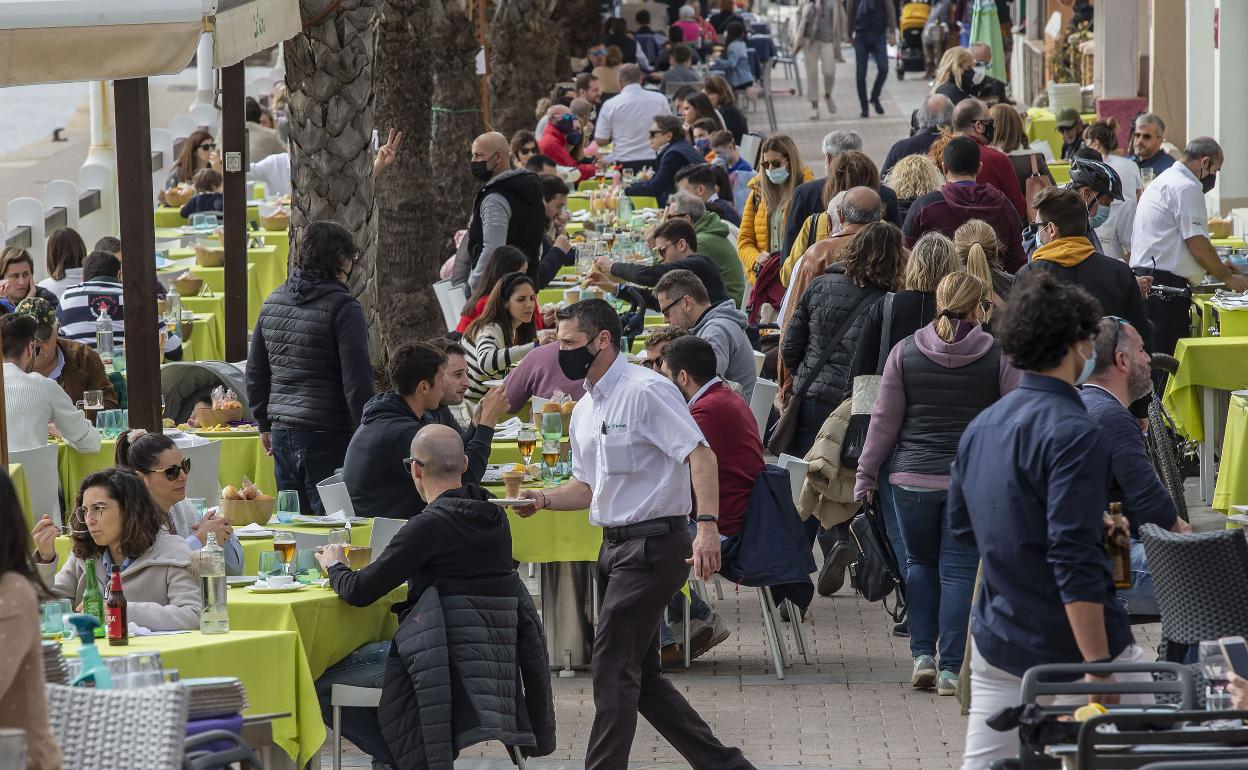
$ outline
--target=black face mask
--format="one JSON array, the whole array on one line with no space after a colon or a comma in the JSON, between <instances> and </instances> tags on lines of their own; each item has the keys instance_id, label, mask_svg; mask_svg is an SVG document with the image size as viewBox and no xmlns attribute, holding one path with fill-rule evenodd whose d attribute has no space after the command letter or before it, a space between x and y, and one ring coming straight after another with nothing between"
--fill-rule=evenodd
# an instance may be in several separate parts
<instances>
[{"instance_id":1,"label":"black face mask","mask_svg":"<svg viewBox=\"0 0 1248 770\"><path fill-rule=\"evenodd\" d=\"M1213 190L1216 184L1217 173L1210 173L1200 178L1203 193L1208 193Z\"/></svg>"},{"instance_id":2,"label":"black face mask","mask_svg":"<svg viewBox=\"0 0 1248 770\"><path fill-rule=\"evenodd\" d=\"M984 134L983 136L985 144L991 145L995 137L995 124L991 122L987 122L983 124Z\"/></svg>"},{"instance_id":3,"label":"black face mask","mask_svg":"<svg viewBox=\"0 0 1248 770\"><path fill-rule=\"evenodd\" d=\"M584 379L597 357L597 353L591 353L588 349L588 344L572 349L559 349L557 359L561 371L569 380L576 381Z\"/></svg>"},{"instance_id":4,"label":"black face mask","mask_svg":"<svg viewBox=\"0 0 1248 770\"><path fill-rule=\"evenodd\" d=\"M474 160L470 162L470 172L474 177L483 182L487 182L491 179L493 175L488 166L487 160Z\"/></svg>"}]
</instances>

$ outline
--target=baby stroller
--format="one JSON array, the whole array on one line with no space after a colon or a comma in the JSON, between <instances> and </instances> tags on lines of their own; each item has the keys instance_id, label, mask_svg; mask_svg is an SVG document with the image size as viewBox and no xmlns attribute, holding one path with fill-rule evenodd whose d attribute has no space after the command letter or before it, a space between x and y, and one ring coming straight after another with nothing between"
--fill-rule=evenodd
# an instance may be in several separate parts
<instances>
[{"instance_id":1,"label":"baby stroller","mask_svg":"<svg viewBox=\"0 0 1248 770\"><path fill-rule=\"evenodd\" d=\"M896 73L899 80L904 79L905 72L922 72L926 70L926 63L923 45L923 30L932 8L928 2L909 2L902 5L899 29L899 44L897 50Z\"/></svg>"}]
</instances>

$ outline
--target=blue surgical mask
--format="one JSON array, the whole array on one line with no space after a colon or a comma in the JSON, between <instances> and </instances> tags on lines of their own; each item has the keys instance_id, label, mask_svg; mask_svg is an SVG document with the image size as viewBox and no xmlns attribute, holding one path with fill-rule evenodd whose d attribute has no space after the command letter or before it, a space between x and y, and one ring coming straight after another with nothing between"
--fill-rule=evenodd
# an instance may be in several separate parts
<instances>
[{"instance_id":1,"label":"blue surgical mask","mask_svg":"<svg viewBox=\"0 0 1248 770\"><path fill-rule=\"evenodd\" d=\"M697 150L705 156L710 150L710 140L707 138L699 138L694 140L694 145Z\"/></svg>"},{"instance_id":2,"label":"blue surgical mask","mask_svg":"<svg viewBox=\"0 0 1248 770\"><path fill-rule=\"evenodd\" d=\"M788 180L790 173L788 169L783 167L779 168L766 169L766 175L769 181L774 184L782 184Z\"/></svg>"},{"instance_id":3,"label":"blue surgical mask","mask_svg":"<svg viewBox=\"0 0 1248 770\"><path fill-rule=\"evenodd\" d=\"M1091 357L1085 359L1083 367L1075 382L1075 386L1081 386L1089 380L1095 368L1097 356L1095 348L1093 348ZM1081 353L1078 354L1082 357Z\"/></svg>"},{"instance_id":4,"label":"blue surgical mask","mask_svg":"<svg viewBox=\"0 0 1248 770\"><path fill-rule=\"evenodd\" d=\"M1089 225L1093 229L1098 228L1107 221L1109 214L1109 207L1103 204L1098 204L1097 210L1095 214L1090 215Z\"/></svg>"}]
</instances>

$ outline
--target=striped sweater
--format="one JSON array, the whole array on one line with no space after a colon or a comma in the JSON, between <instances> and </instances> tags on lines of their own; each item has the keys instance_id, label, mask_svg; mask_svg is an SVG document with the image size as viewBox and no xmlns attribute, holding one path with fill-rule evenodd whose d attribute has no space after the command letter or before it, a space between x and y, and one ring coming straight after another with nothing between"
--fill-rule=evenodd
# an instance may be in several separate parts
<instances>
[{"instance_id":1,"label":"striped sweater","mask_svg":"<svg viewBox=\"0 0 1248 770\"><path fill-rule=\"evenodd\" d=\"M471 404L479 401L490 389L484 382L495 379L502 379L508 369L518 363L537 345L533 342L507 347L504 342L502 329L500 325L493 323L484 326L478 331L474 340L464 336L462 341L468 354L467 359L470 383L466 398Z\"/></svg>"}]
</instances>

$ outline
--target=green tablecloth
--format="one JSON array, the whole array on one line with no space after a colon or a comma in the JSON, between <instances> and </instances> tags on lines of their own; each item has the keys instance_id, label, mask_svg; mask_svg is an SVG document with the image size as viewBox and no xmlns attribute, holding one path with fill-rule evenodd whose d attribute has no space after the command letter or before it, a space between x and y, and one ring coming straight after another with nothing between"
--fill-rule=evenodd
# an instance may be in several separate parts
<instances>
[{"instance_id":1,"label":"green tablecloth","mask_svg":"<svg viewBox=\"0 0 1248 770\"><path fill-rule=\"evenodd\" d=\"M168 206L157 206L154 210L153 222L155 228L174 228L189 224L187 219L182 217L180 213L180 207L176 208ZM254 205L248 205L246 212L247 221L259 223L259 207Z\"/></svg>"},{"instance_id":2,"label":"green tablecloth","mask_svg":"<svg viewBox=\"0 0 1248 770\"><path fill-rule=\"evenodd\" d=\"M288 268L289 238L287 231L250 231L249 237L260 237L265 243L265 246L248 248L248 262L255 264L262 295L267 296L275 288L286 280ZM175 251L171 251L171 258L182 258L173 256ZM185 250L176 250L178 254ZM214 243L216 239L208 239Z\"/></svg>"},{"instance_id":3,"label":"green tablecloth","mask_svg":"<svg viewBox=\"0 0 1248 770\"><path fill-rule=\"evenodd\" d=\"M1169 380L1163 399L1164 404L1180 431L1191 440L1203 441L1202 407L1198 386L1230 391L1248 387L1248 338L1240 337L1182 338L1176 347L1175 356L1179 361L1178 373Z\"/></svg>"},{"instance_id":4,"label":"green tablecloth","mask_svg":"<svg viewBox=\"0 0 1248 770\"><path fill-rule=\"evenodd\" d=\"M216 317L215 313L206 313L196 312L190 340L184 340L183 355L183 361L195 361L224 360L225 352L223 339L218 332Z\"/></svg>"},{"instance_id":5,"label":"green tablecloth","mask_svg":"<svg viewBox=\"0 0 1248 770\"><path fill-rule=\"evenodd\" d=\"M214 360L224 360L225 319L225 301L223 293L208 297L182 297L181 302L184 309L193 311L197 316L201 314L206 316L205 320L214 327L215 339L219 341L219 346L220 355ZM199 360L210 360L202 348L197 354ZM197 328L194 334L199 334L199 329Z\"/></svg>"},{"instance_id":6,"label":"green tablecloth","mask_svg":"<svg viewBox=\"0 0 1248 770\"><path fill-rule=\"evenodd\" d=\"M1248 336L1248 309L1240 309L1232 310L1216 309L1217 315L1217 326L1220 336L1227 337L1235 337ZM1193 295L1193 302L1198 308L1201 314L1200 328L1195 331L1199 337L1210 337L1209 330L1215 326L1214 309L1211 295Z\"/></svg>"},{"instance_id":7,"label":"green tablecloth","mask_svg":"<svg viewBox=\"0 0 1248 770\"><path fill-rule=\"evenodd\" d=\"M254 263L249 262L247 269L247 306L248 328L253 327L257 318L263 301L267 296L267 292L263 292L259 282L256 268ZM211 268L195 266L189 269L194 275L204 280L205 284L215 296L225 297L224 280L224 267ZM172 280L183 273L183 269L174 269L158 273L158 277L167 284L171 284Z\"/></svg>"},{"instance_id":8,"label":"green tablecloth","mask_svg":"<svg viewBox=\"0 0 1248 770\"><path fill-rule=\"evenodd\" d=\"M233 484L237 486L245 474L263 491L272 495L277 492L272 458L266 454L257 434L203 433L203 437L222 442L218 479L222 486ZM101 450L92 454L83 454L60 442L58 450L58 465L61 483L67 499L75 499L79 483L90 473L112 466L116 443L112 438L101 441Z\"/></svg>"},{"instance_id":9,"label":"green tablecloth","mask_svg":"<svg viewBox=\"0 0 1248 770\"><path fill-rule=\"evenodd\" d=\"M257 574L260 554L264 552L273 550L273 537L263 538L239 538L243 548L244 562L243 566L244 574L252 575ZM273 523L264 525L271 529L327 536L332 528L306 525ZM353 523L351 530L351 539L352 545L361 547L370 545L372 523L370 519L367 523Z\"/></svg>"},{"instance_id":10,"label":"green tablecloth","mask_svg":"<svg viewBox=\"0 0 1248 770\"><path fill-rule=\"evenodd\" d=\"M251 593L242 587L231 588L227 597L231 631L296 631L302 643L312 679L320 677L328 667L338 662L363 644L391 639L397 627L397 617L390 612L390 607L406 598L406 586L397 589L369 607L354 607L342 600L330 589L317 586L309 586L297 592L276 594Z\"/></svg>"},{"instance_id":11,"label":"green tablecloth","mask_svg":"<svg viewBox=\"0 0 1248 770\"><path fill-rule=\"evenodd\" d=\"M292 716L273 721L273 737L276 744L302 766L314 757L324 743L326 735L314 689L314 678L298 634L292 630L268 631L231 630L228 634L206 636L197 631L182 634L132 638L127 646L113 647L96 643L95 648L105 657L144 651L160 652L163 667L178 670L182 679L221 676L237 676L245 687L249 704L247 714L288 713ZM63 651L67 656L77 657L80 644L75 640L64 644Z\"/></svg>"},{"instance_id":12,"label":"green tablecloth","mask_svg":"<svg viewBox=\"0 0 1248 770\"><path fill-rule=\"evenodd\" d=\"M1031 108L1027 109L1026 124L1027 135L1030 142L1041 141L1048 141L1054 157L1060 156L1062 145L1062 137L1056 126L1056 115L1051 111L1044 108ZM1096 121L1097 117L1095 113L1081 114L1081 119L1085 125L1090 125Z\"/></svg>"},{"instance_id":13,"label":"green tablecloth","mask_svg":"<svg viewBox=\"0 0 1248 770\"><path fill-rule=\"evenodd\" d=\"M1212 500L1212 508L1224 514L1230 514L1232 505L1248 504L1248 457L1238 457L1248 451L1248 401L1239 396L1232 396L1229 400L1228 413L1221 454L1221 458Z\"/></svg>"},{"instance_id":14,"label":"green tablecloth","mask_svg":"<svg viewBox=\"0 0 1248 770\"><path fill-rule=\"evenodd\" d=\"M27 531L33 529L36 518L36 512L32 511L27 480L24 468L21 463L11 463L8 467L9 476L17 495L28 525Z\"/></svg>"}]
</instances>

